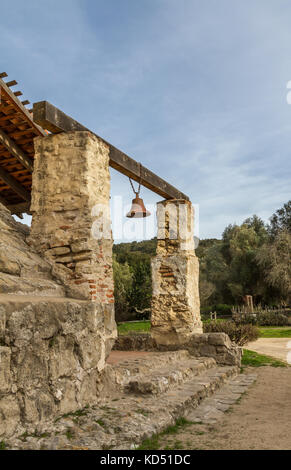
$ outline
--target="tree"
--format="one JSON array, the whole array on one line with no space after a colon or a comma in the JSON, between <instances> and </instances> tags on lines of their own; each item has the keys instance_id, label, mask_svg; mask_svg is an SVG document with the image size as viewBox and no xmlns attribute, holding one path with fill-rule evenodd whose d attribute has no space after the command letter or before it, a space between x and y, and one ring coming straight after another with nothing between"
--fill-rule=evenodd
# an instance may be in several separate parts
<instances>
[{"instance_id":1,"label":"tree","mask_svg":"<svg viewBox=\"0 0 291 470\"><path fill-rule=\"evenodd\" d=\"M269 230L272 237L275 238L278 233L282 230L286 230L287 232L291 233L291 200L290 200L280 209L276 211L273 215L270 220L270 225Z\"/></svg>"},{"instance_id":2,"label":"tree","mask_svg":"<svg viewBox=\"0 0 291 470\"><path fill-rule=\"evenodd\" d=\"M133 276L131 289L129 295L129 300L133 311L142 310L150 308L151 302L152 293L151 278L151 268L150 264L140 261L134 265L134 269L132 271Z\"/></svg>"},{"instance_id":3,"label":"tree","mask_svg":"<svg viewBox=\"0 0 291 470\"><path fill-rule=\"evenodd\" d=\"M117 262L115 255L113 258L114 289L115 303L115 317L117 321L128 320L126 319L130 318L131 310L130 302L129 300L133 282L133 275L132 271L127 263L121 264Z\"/></svg>"},{"instance_id":4,"label":"tree","mask_svg":"<svg viewBox=\"0 0 291 470\"><path fill-rule=\"evenodd\" d=\"M245 221L241 226L235 225L231 225L226 228L223 234L223 243L222 252L229 268L229 272L227 284L231 297L235 303L240 302L245 294L257 296L261 296L262 292L263 278L262 273L258 264L256 257L257 250L268 240L268 234L264 222L255 215Z\"/></svg>"},{"instance_id":5,"label":"tree","mask_svg":"<svg viewBox=\"0 0 291 470\"><path fill-rule=\"evenodd\" d=\"M291 233L286 230L280 230L278 233L274 241L270 243L263 245L256 255L259 264L263 269L266 281L269 286L275 289L275 293L277 293L278 300L282 302L291 303Z\"/></svg>"}]
</instances>

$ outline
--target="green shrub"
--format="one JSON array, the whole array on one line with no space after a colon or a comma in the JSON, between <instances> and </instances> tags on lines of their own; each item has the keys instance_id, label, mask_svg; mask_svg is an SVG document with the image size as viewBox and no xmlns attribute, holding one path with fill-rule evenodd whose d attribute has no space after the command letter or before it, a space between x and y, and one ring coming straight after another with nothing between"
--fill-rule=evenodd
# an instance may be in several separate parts
<instances>
[{"instance_id":1,"label":"green shrub","mask_svg":"<svg viewBox=\"0 0 291 470\"><path fill-rule=\"evenodd\" d=\"M226 333L230 338L234 342L240 346L242 346L247 343L251 341L255 341L259 336L259 330L256 326L249 324L238 324L233 321L227 321L213 321L204 324L204 333L220 332Z\"/></svg>"},{"instance_id":2,"label":"green shrub","mask_svg":"<svg viewBox=\"0 0 291 470\"><path fill-rule=\"evenodd\" d=\"M280 313L275 313L269 312L271 313L263 313L258 315L258 324L261 326L288 326L289 322L288 317Z\"/></svg>"},{"instance_id":3,"label":"green shrub","mask_svg":"<svg viewBox=\"0 0 291 470\"><path fill-rule=\"evenodd\" d=\"M290 321L287 315L277 312L273 312L259 312L255 314L246 314L241 317L235 314L234 319L237 324L250 324L260 326L286 326L290 325Z\"/></svg>"}]
</instances>

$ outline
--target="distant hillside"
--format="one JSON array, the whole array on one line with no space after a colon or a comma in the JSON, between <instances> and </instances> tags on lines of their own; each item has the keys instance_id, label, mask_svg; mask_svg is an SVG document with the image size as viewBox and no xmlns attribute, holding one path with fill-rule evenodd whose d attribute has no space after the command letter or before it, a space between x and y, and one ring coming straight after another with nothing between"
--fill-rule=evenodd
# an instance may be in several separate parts
<instances>
[{"instance_id":1,"label":"distant hillside","mask_svg":"<svg viewBox=\"0 0 291 470\"><path fill-rule=\"evenodd\" d=\"M150 240L146 240L139 242L121 243L113 246L113 252L115 256L117 261L122 264L126 263L132 264L138 260L148 261L156 254L157 240L158 239L154 238Z\"/></svg>"},{"instance_id":2,"label":"distant hillside","mask_svg":"<svg viewBox=\"0 0 291 470\"><path fill-rule=\"evenodd\" d=\"M157 241L157 237L150 240L146 240L139 242L122 243L114 245L113 249L113 253L114 253L118 262L121 263L129 262L135 256L141 258L145 254L144 258L153 257L156 253ZM218 243L222 243L222 241L217 239L205 239L199 241L199 245L196 251L196 255L201 258L207 250L214 245Z\"/></svg>"}]
</instances>

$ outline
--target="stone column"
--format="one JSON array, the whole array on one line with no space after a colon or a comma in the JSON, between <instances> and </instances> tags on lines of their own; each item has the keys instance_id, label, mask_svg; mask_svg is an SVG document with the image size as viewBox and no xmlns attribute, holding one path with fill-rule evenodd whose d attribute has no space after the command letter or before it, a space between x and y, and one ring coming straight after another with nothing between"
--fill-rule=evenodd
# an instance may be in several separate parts
<instances>
[{"instance_id":1,"label":"stone column","mask_svg":"<svg viewBox=\"0 0 291 470\"><path fill-rule=\"evenodd\" d=\"M153 287L151 333L154 340L160 345L181 345L187 343L193 334L202 332L202 324L200 316L199 281L199 263L194 250L194 212L191 202L184 200L169 200L158 203L157 211L158 225L158 236L157 255L152 262L152 273Z\"/></svg>"},{"instance_id":2,"label":"stone column","mask_svg":"<svg viewBox=\"0 0 291 470\"><path fill-rule=\"evenodd\" d=\"M114 292L112 262L112 238L109 203L110 199L109 148L103 141L88 131L77 131L35 138L35 154L33 178L31 211L33 215L29 243L39 252L52 262L54 275L63 282L68 297L95 302L104 314L106 331L109 337L116 335L116 327L114 319Z\"/></svg>"}]
</instances>

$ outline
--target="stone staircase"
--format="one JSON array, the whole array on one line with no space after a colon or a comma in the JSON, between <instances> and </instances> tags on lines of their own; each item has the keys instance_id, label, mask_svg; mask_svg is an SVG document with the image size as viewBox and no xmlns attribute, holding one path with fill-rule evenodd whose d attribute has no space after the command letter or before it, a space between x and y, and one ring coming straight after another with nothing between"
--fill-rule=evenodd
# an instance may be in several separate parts
<instances>
[{"instance_id":1,"label":"stone staircase","mask_svg":"<svg viewBox=\"0 0 291 470\"><path fill-rule=\"evenodd\" d=\"M134 449L144 440L174 424L181 416L196 422L212 411L215 403L218 407L218 414L237 401L254 379L239 373L238 366L218 366L213 358L193 358L188 351L154 352L150 353L114 351L110 356L101 381L103 385L102 398L99 404L61 417L54 423L39 427L36 433L34 428L29 431L35 436L27 437L25 442L21 439L14 439L8 442L10 448L17 449ZM227 394L228 387L232 387L230 401ZM214 416L210 413L209 422L213 422ZM37 437L38 433L46 437Z\"/></svg>"},{"instance_id":2,"label":"stone staircase","mask_svg":"<svg viewBox=\"0 0 291 470\"><path fill-rule=\"evenodd\" d=\"M216 361L212 358L193 358L188 351L181 350L179 351L160 353L148 353L143 359L139 359L122 362L117 365L112 367L114 375L115 383L122 389L124 393L147 395L159 395L165 393L194 380L195 384L199 380L207 380L207 378L213 377L213 383L217 383L216 378L220 379L225 375L232 375L237 373L237 367L217 367Z\"/></svg>"}]
</instances>

